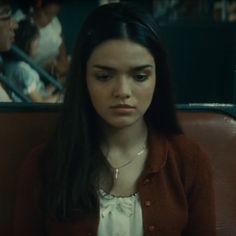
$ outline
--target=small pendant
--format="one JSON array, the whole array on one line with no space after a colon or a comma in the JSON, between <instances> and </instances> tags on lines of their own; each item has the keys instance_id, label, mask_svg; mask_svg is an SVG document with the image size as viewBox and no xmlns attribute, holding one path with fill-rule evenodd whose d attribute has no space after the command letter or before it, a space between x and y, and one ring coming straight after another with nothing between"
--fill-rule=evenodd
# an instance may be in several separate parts
<instances>
[{"instance_id":1,"label":"small pendant","mask_svg":"<svg viewBox=\"0 0 236 236\"><path fill-rule=\"evenodd\" d=\"M117 168L115 168L115 179L117 180L118 179L119 169Z\"/></svg>"}]
</instances>

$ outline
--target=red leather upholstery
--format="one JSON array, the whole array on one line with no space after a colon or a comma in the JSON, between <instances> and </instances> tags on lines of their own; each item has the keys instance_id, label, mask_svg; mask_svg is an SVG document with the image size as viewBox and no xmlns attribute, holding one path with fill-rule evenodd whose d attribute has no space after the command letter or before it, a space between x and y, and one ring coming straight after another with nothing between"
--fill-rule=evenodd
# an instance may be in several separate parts
<instances>
[{"instance_id":1,"label":"red leather upholstery","mask_svg":"<svg viewBox=\"0 0 236 236\"><path fill-rule=\"evenodd\" d=\"M213 112L181 112L179 115L185 133L194 140L198 142L208 154L212 164L213 168L214 179L216 199L217 232L219 236L232 236L236 235L236 120L227 115Z\"/></svg>"},{"instance_id":2,"label":"red leather upholstery","mask_svg":"<svg viewBox=\"0 0 236 236\"><path fill-rule=\"evenodd\" d=\"M214 178L216 193L217 227L219 236L232 236L236 235L236 120L226 115L212 112L197 112L190 111L186 112L179 112L179 118L186 134L201 145L209 155L211 161L213 166ZM0 196L0 235L8 236L12 236L11 227L12 223L12 211L14 207L14 201L16 184L17 172L23 161L34 146L47 140L51 135L55 127L58 116L58 112L37 112L0 112Z\"/></svg>"},{"instance_id":3,"label":"red leather upholstery","mask_svg":"<svg viewBox=\"0 0 236 236\"><path fill-rule=\"evenodd\" d=\"M17 179L17 172L32 148L41 143L45 142L53 132L56 122L57 116L58 116L56 112L9 112L11 113L4 112L0 112L0 236L11 236L13 235L11 231L12 227L12 211L14 207L15 197L15 191Z\"/></svg>"}]
</instances>

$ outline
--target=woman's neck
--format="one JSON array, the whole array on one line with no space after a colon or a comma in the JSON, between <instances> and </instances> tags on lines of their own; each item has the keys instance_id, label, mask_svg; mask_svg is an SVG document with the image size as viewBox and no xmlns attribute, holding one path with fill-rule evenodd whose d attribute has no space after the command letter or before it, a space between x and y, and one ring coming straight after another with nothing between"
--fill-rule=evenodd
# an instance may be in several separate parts
<instances>
[{"instance_id":1,"label":"woman's neck","mask_svg":"<svg viewBox=\"0 0 236 236\"><path fill-rule=\"evenodd\" d=\"M115 128L108 126L104 126L105 143L102 144L102 148L108 151L109 152L120 152L127 153L130 149L136 150L144 145L147 139L147 127L144 121L142 120L137 122L131 126L129 126L121 128Z\"/></svg>"},{"instance_id":2,"label":"woman's neck","mask_svg":"<svg viewBox=\"0 0 236 236\"><path fill-rule=\"evenodd\" d=\"M146 161L147 155L147 126L144 121L142 121L131 126L120 129L111 128L109 127L105 128L104 133L106 138L106 142L101 147L104 154L107 159L112 171L113 176L113 180L111 180L109 175L102 173L100 181L100 187L106 191L118 196L128 196L133 193L137 191L136 186L137 180L143 170Z\"/></svg>"}]
</instances>

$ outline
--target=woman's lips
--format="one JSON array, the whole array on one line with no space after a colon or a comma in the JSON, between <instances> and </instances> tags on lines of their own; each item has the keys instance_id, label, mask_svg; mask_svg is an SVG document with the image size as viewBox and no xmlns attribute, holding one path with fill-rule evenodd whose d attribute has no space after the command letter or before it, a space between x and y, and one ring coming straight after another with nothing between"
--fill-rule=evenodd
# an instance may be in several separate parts
<instances>
[{"instance_id":1,"label":"woman's lips","mask_svg":"<svg viewBox=\"0 0 236 236\"><path fill-rule=\"evenodd\" d=\"M120 104L122 105L118 105L112 106L109 108L114 112L118 114L122 114L120 115L125 114L123 115L129 114L133 112L134 112L135 108L134 106L126 105Z\"/></svg>"}]
</instances>

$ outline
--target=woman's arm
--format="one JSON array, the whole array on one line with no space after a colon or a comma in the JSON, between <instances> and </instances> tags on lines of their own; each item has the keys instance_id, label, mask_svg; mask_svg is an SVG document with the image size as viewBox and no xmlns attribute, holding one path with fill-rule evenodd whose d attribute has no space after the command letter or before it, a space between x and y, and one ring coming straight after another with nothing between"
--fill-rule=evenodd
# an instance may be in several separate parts
<instances>
[{"instance_id":1,"label":"woman's arm","mask_svg":"<svg viewBox=\"0 0 236 236\"><path fill-rule=\"evenodd\" d=\"M189 207L188 214L189 214L188 219L188 224L186 229L183 235L200 236L215 236L216 232L215 201L214 190L213 185L212 170L210 162L205 153L198 149L197 155L195 159L196 170L195 174L194 181L192 188L188 196L188 203Z\"/></svg>"}]
</instances>

